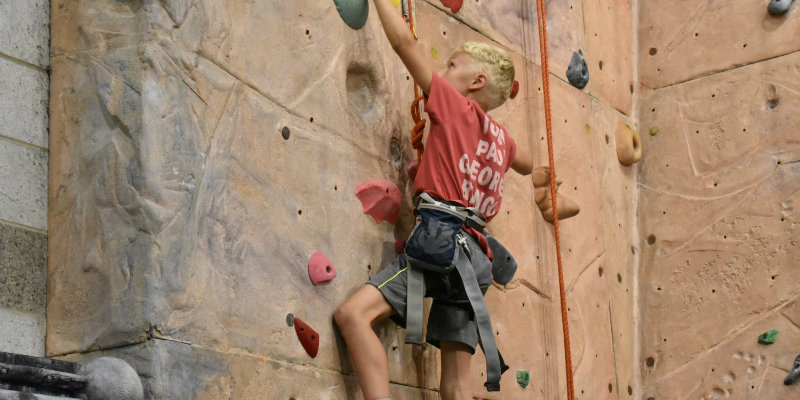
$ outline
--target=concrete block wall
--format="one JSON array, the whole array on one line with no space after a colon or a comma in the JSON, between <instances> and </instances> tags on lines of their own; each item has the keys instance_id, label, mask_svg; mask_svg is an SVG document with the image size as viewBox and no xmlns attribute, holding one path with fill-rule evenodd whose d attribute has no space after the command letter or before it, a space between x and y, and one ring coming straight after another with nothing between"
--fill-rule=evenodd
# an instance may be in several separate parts
<instances>
[{"instance_id":1,"label":"concrete block wall","mask_svg":"<svg viewBox=\"0 0 800 400\"><path fill-rule=\"evenodd\" d=\"M47 253L47 228L49 136L48 131L49 65L49 38L50 0L2 0L0 4L0 73L0 351L39 356L44 355L45 317L45 284Z\"/></svg>"}]
</instances>

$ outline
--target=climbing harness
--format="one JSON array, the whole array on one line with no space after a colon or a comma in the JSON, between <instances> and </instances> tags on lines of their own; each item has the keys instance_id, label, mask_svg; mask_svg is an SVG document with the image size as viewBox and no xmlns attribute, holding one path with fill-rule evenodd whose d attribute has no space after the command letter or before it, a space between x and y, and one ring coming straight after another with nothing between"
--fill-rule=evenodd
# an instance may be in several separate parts
<instances>
[{"instance_id":1,"label":"climbing harness","mask_svg":"<svg viewBox=\"0 0 800 400\"><path fill-rule=\"evenodd\" d=\"M545 115L550 173L550 186L553 214L553 221L556 250L561 306L561 312L565 353L565 363L567 387L567 400L574 400L574 393L573 374L569 336L568 319L561 250L557 201L557 189L555 172L552 131L548 59L547 48L546 11L544 0L537 0L537 11L541 60ZM522 5L527 4L526 0L522 0Z\"/></svg>"},{"instance_id":2,"label":"climbing harness","mask_svg":"<svg viewBox=\"0 0 800 400\"><path fill-rule=\"evenodd\" d=\"M417 207L418 219L406 245L405 251L408 269L406 327L406 343L422 344L423 297L425 293L424 270L444 274L456 269L464 286L464 290L475 318L481 346L486 356L487 370L487 379L485 386L489 392L499 391L501 374L508 369L498 351L491 323L491 319L471 261L472 255L467 244L466 234L461 228L465 226L483 230L486 224L485 219L479 211L473 208L455 205L435 199L425 192L417 198Z\"/></svg>"},{"instance_id":3,"label":"climbing harness","mask_svg":"<svg viewBox=\"0 0 800 400\"><path fill-rule=\"evenodd\" d=\"M416 80L414 83L414 99L411 105L411 112L412 118L415 124L411 132L411 138L412 148L417 151L417 164L421 165L424 148L423 139L424 129L427 121L421 118L422 104L424 97ZM409 24L410 29L415 40L419 40L416 30L415 23L414 0L402 0L403 14Z\"/></svg>"}]
</instances>

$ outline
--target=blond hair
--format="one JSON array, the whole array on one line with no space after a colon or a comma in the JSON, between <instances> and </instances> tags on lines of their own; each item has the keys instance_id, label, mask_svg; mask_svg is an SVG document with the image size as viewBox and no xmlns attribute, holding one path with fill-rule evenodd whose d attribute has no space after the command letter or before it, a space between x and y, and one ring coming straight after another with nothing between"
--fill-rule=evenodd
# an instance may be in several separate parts
<instances>
[{"instance_id":1,"label":"blond hair","mask_svg":"<svg viewBox=\"0 0 800 400\"><path fill-rule=\"evenodd\" d=\"M486 104L489 109L493 109L503 104L510 95L515 75L514 65L506 51L502 49L483 43L473 42L466 42L461 46L460 50L470 55L473 61L471 65L473 72L477 74L484 73L487 75L489 81L487 89Z\"/></svg>"}]
</instances>

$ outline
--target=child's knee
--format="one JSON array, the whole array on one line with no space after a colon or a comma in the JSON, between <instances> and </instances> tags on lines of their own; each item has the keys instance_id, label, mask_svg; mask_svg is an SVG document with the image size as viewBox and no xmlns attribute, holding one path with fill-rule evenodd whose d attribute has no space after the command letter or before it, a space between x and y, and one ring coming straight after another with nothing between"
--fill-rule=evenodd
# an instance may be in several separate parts
<instances>
[{"instance_id":1,"label":"child's knee","mask_svg":"<svg viewBox=\"0 0 800 400\"><path fill-rule=\"evenodd\" d=\"M333 317L340 331L343 331L357 323L358 323L360 315L359 311L356 308L349 300L345 302L335 309Z\"/></svg>"}]
</instances>

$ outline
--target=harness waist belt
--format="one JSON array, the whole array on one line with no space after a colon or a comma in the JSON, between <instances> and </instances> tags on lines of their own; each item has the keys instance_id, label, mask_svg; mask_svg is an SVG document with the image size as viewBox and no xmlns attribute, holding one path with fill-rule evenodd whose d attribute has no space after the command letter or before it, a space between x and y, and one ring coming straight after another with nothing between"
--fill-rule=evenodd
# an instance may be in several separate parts
<instances>
[{"instance_id":1,"label":"harness waist belt","mask_svg":"<svg viewBox=\"0 0 800 400\"><path fill-rule=\"evenodd\" d=\"M486 219L478 209L470 207L457 206L435 199L427 193L423 192L418 196L417 207L419 209L430 209L444 212L460 218L466 226L479 230L483 230L486 226Z\"/></svg>"}]
</instances>

